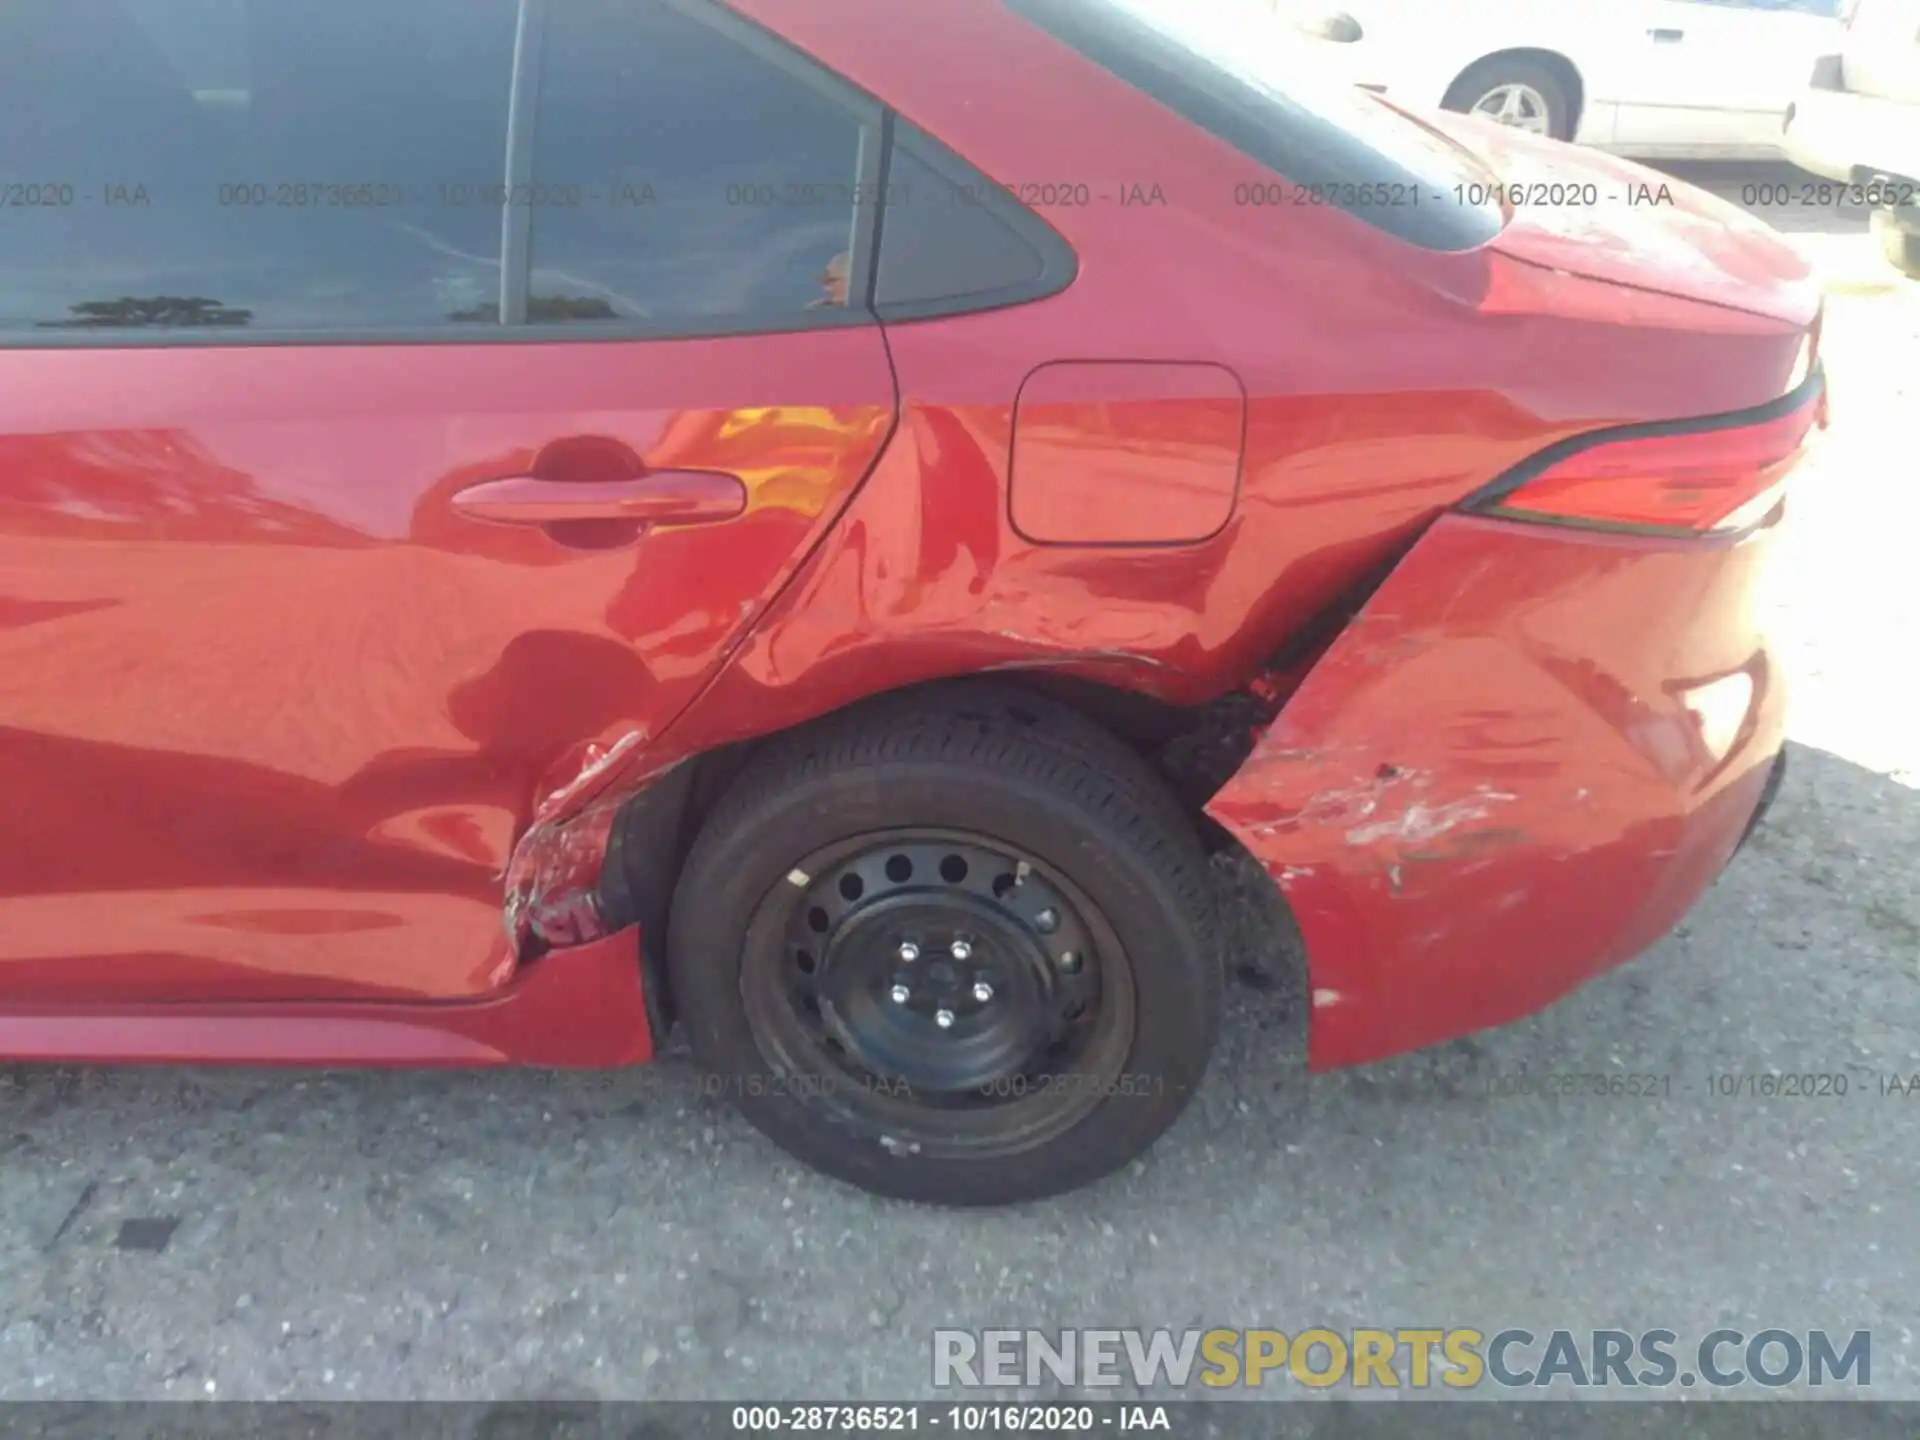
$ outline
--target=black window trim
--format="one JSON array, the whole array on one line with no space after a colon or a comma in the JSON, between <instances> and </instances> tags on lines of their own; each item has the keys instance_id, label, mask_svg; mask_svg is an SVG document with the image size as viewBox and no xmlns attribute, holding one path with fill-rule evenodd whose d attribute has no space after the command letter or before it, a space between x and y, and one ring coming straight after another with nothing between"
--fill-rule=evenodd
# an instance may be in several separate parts
<instances>
[{"instance_id":1,"label":"black window trim","mask_svg":"<svg viewBox=\"0 0 1920 1440\"><path fill-rule=\"evenodd\" d=\"M504 195L510 200L520 186L532 183L540 82L544 60L547 0L519 0L509 93L505 150ZM525 324L531 276L532 206L502 206L501 270L496 324L504 327Z\"/></svg>"},{"instance_id":2,"label":"black window trim","mask_svg":"<svg viewBox=\"0 0 1920 1440\"><path fill-rule=\"evenodd\" d=\"M602 344L760 336L876 326L880 321L869 304L854 303L854 296L871 302L885 170L887 107L765 29L711 0L657 0L767 60L841 107L859 127L856 167L859 188L852 213L848 305L784 314L687 317L668 323L515 323L509 316L524 316L530 278L531 206L502 205L500 320L484 323L316 331L294 327L230 328L154 332L137 329L73 331L0 329L0 350L75 350L218 349L337 346L465 346L479 344ZM530 177L547 0L518 0L502 172L509 187Z\"/></svg>"},{"instance_id":3,"label":"black window trim","mask_svg":"<svg viewBox=\"0 0 1920 1440\"><path fill-rule=\"evenodd\" d=\"M1433 253L1469 253L1496 238L1506 218L1489 224L1491 206L1382 205L1342 199L1351 185L1358 196L1380 176L1343 171L1312 145L1301 145L1268 115L1254 113L1239 82L1148 20L1109 0L1003 0L1009 9L1071 52L1187 124L1207 133L1273 174L1300 187L1329 186L1328 208L1352 217L1376 232ZM1440 140L1467 167L1486 175L1484 166L1467 147L1420 121L1402 115L1403 121ZM1335 118L1310 116L1310 122L1383 159L1365 136L1354 136ZM1427 186L1428 179L1402 167L1407 179L1384 183Z\"/></svg>"}]
</instances>

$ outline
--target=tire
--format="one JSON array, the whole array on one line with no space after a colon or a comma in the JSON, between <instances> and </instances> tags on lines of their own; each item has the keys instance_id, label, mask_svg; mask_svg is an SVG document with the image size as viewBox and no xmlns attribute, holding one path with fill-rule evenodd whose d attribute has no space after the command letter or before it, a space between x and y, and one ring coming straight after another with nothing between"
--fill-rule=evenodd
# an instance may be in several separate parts
<instances>
[{"instance_id":1,"label":"tire","mask_svg":"<svg viewBox=\"0 0 1920 1440\"><path fill-rule=\"evenodd\" d=\"M996 682L961 682L929 692L885 697L772 741L749 760L702 824L676 886L667 944L670 981L710 1093L732 1096L750 1122L799 1160L878 1195L953 1205L996 1205L1052 1195L1089 1183L1136 1158L1177 1118L1202 1080L1218 1031L1222 984L1204 856L1192 825L1165 785L1134 752L1066 706ZM1040 1043L1056 1068L1024 1079Z\"/></svg>"},{"instance_id":2,"label":"tire","mask_svg":"<svg viewBox=\"0 0 1920 1440\"><path fill-rule=\"evenodd\" d=\"M1504 89L1522 89L1538 97L1546 109L1546 133L1556 140L1570 141L1575 131L1574 101L1563 76L1552 66L1523 56L1488 58L1469 67L1448 91L1442 102L1443 109L1470 114L1485 100Z\"/></svg>"},{"instance_id":3,"label":"tire","mask_svg":"<svg viewBox=\"0 0 1920 1440\"><path fill-rule=\"evenodd\" d=\"M1878 238L1882 252L1889 264L1909 278L1920 279L1920 235L1899 225L1898 218L1890 209L1875 210L1870 223Z\"/></svg>"}]
</instances>

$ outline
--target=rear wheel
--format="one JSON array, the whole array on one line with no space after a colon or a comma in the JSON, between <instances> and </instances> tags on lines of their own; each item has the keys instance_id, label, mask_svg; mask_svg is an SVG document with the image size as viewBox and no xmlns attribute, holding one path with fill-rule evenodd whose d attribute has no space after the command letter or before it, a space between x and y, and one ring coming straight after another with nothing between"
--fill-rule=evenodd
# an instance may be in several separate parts
<instances>
[{"instance_id":1,"label":"rear wheel","mask_svg":"<svg viewBox=\"0 0 1920 1440\"><path fill-rule=\"evenodd\" d=\"M1073 712L1011 688L972 683L923 696L889 698L772 743L744 768L702 827L676 890L668 955L672 980L697 1058L756 1126L800 1159L879 1194L954 1204L996 1204L1064 1191L1126 1164L1171 1124L1201 1081L1217 1029L1221 985L1201 846L1175 800L1133 752Z\"/></svg>"},{"instance_id":2,"label":"rear wheel","mask_svg":"<svg viewBox=\"0 0 1920 1440\"><path fill-rule=\"evenodd\" d=\"M1573 101L1564 77L1550 65L1522 56L1495 56L1473 65L1458 79L1443 100L1443 108L1459 112L1479 114L1505 125L1560 140L1571 140L1574 128Z\"/></svg>"}]
</instances>

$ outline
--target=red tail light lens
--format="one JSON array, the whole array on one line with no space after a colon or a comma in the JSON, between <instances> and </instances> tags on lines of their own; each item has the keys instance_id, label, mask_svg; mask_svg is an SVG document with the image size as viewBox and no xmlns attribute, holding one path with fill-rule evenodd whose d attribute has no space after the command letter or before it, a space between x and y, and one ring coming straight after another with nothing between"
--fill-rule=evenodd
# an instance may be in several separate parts
<instances>
[{"instance_id":1,"label":"red tail light lens","mask_svg":"<svg viewBox=\"0 0 1920 1440\"><path fill-rule=\"evenodd\" d=\"M1596 441L1551 462L1546 468L1474 508L1486 513L1602 528L1694 534L1737 530L1762 520L1780 500L1786 477L1804 456L1807 440L1818 414L1823 393L1815 381L1816 391L1786 413L1754 423Z\"/></svg>"}]
</instances>

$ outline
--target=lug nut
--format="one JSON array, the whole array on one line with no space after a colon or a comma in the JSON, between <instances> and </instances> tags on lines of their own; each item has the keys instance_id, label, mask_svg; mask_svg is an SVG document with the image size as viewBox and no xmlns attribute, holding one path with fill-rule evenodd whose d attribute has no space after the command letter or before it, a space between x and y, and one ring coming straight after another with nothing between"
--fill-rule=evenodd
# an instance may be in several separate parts
<instances>
[{"instance_id":1,"label":"lug nut","mask_svg":"<svg viewBox=\"0 0 1920 1440\"><path fill-rule=\"evenodd\" d=\"M1065 951L1058 958L1058 965L1060 969L1068 973L1076 973L1080 967L1080 958L1075 951Z\"/></svg>"},{"instance_id":2,"label":"lug nut","mask_svg":"<svg viewBox=\"0 0 1920 1440\"><path fill-rule=\"evenodd\" d=\"M972 996L976 1001L983 1004L993 999L994 991L992 985L985 980L975 982L972 988Z\"/></svg>"},{"instance_id":3,"label":"lug nut","mask_svg":"<svg viewBox=\"0 0 1920 1440\"><path fill-rule=\"evenodd\" d=\"M901 960L907 962L916 961L920 955L920 948L913 942L907 941L901 943L898 948L898 955Z\"/></svg>"},{"instance_id":4,"label":"lug nut","mask_svg":"<svg viewBox=\"0 0 1920 1440\"><path fill-rule=\"evenodd\" d=\"M967 960L972 953L970 942L964 938L956 938L950 946L950 953L953 959L961 961Z\"/></svg>"},{"instance_id":5,"label":"lug nut","mask_svg":"<svg viewBox=\"0 0 1920 1440\"><path fill-rule=\"evenodd\" d=\"M903 984L896 984L891 988L890 997L894 1003L904 1005L911 999L911 993L909 987Z\"/></svg>"},{"instance_id":6,"label":"lug nut","mask_svg":"<svg viewBox=\"0 0 1920 1440\"><path fill-rule=\"evenodd\" d=\"M1040 911L1035 917L1035 924L1042 933L1051 933L1057 928L1059 916L1051 907Z\"/></svg>"},{"instance_id":7,"label":"lug nut","mask_svg":"<svg viewBox=\"0 0 1920 1440\"><path fill-rule=\"evenodd\" d=\"M952 1011L944 1008L937 1011L935 1015L935 1021L938 1028L949 1029L954 1023L955 1017Z\"/></svg>"}]
</instances>

